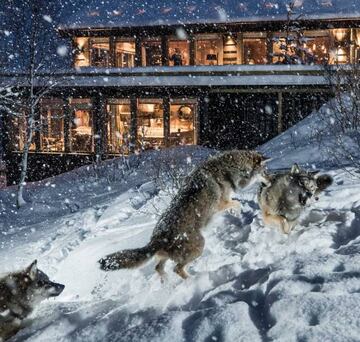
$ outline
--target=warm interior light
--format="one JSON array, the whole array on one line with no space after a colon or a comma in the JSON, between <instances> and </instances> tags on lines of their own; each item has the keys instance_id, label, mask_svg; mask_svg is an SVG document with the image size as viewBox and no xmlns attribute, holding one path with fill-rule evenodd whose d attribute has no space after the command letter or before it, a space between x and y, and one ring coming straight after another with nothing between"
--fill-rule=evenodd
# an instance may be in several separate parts
<instances>
[{"instance_id":1,"label":"warm interior light","mask_svg":"<svg viewBox=\"0 0 360 342\"><path fill-rule=\"evenodd\" d=\"M360 45L360 29L357 29L355 33L356 39L356 43L359 47Z\"/></svg>"},{"instance_id":2,"label":"warm interior light","mask_svg":"<svg viewBox=\"0 0 360 342\"><path fill-rule=\"evenodd\" d=\"M84 47L87 42L88 38L84 37L78 37L76 40L77 44L79 49L82 49Z\"/></svg>"},{"instance_id":3,"label":"warm interior light","mask_svg":"<svg viewBox=\"0 0 360 342\"><path fill-rule=\"evenodd\" d=\"M337 58L337 62L340 63L346 63L347 61L346 51L344 49L340 48L338 48L336 54Z\"/></svg>"},{"instance_id":4,"label":"warm interior light","mask_svg":"<svg viewBox=\"0 0 360 342\"><path fill-rule=\"evenodd\" d=\"M339 42L343 41L345 39L347 31L346 29L335 29L334 31L333 29L333 34L336 40Z\"/></svg>"},{"instance_id":5,"label":"warm interior light","mask_svg":"<svg viewBox=\"0 0 360 342\"><path fill-rule=\"evenodd\" d=\"M139 107L140 111L148 113L150 113L154 112L155 106L155 104L139 104Z\"/></svg>"}]
</instances>

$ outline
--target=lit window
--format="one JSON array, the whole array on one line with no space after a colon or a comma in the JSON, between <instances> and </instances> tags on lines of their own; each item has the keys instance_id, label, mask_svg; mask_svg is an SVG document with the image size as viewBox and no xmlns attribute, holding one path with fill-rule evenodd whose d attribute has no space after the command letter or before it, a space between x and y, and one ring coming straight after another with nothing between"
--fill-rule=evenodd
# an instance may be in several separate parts
<instances>
[{"instance_id":1,"label":"lit window","mask_svg":"<svg viewBox=\"0 0 360 342\"><path fill-rule=\"evenodd\" d=\"M329 31L306 31L304 36L303 53L303 60L305 64L326 64L329 62L330 44L330 38Z\"/></svg>"},{"instance_id":2,"label":"lit window","mask_svg":"<svg viewBox=\"0 0 360 342\"><path fill-rule=\"evenodd\" d=\"M70 104L72 109L71 132L71 152L86 152L88 153L93 152L93 140L92 121L92 117L91 104L90 99L71 99Z\"/></svg>"},{"instance_id":3,"label":"lit window","mask_svg":"<svg viewBox=\"0 0 360 342\"><path fill-rule=\"evenodd\" d=\"M172 99L170 106L170 135L169 139L170 145L183 145L196 144L196 120L197 104L196 100L186 99Z\"/></svg>"},{"instance_id":4,"label":"lit window","mask_svg":"<svg viewBox=\"0 0 360 342\"><path fill-rule=\"evenodd\" d=\"M143 150L157 148L161 147L164 143L164 131L163 108L163 104L161 99L139 99L137 109L137 129L138 143Z\"/></svg>"},{"instance_id":5,"label":"lit window","mask_svg":"<svg viewBox=\"0 0 360 342\"><path fill-rule=\"evenodd\" d=\"M13 138L14 136L14 140L12 139L11 138L12 147L14 151L23 151L27 138L28 131L27 130L27 116L24 111L23 111L20 116L14 118L13 120L13 124L14 130L10 133L14 133ZM35 143L35 132L33 132L32 141L29 148L30 151L35 151L36 148Z\"/></svg>"},{"instance_id":6,"label":"lit window","mask_svg":"<svg viewBox=\"0 0 360 342\"><path fill-rule=\"evenodd\" d=\"M41 124L40 128L41 136L41 151L52 152L60 152L64 151L64 122L63 101L60 99L43 99L40 104L41 108Z\"/></svg>"},{"instance_id":7,"label":"lit window","mask_svg":"<svg viewBox=\"0 0 360 342\"><path fill-rule=\"evenodd\" d=\"M266 64L268 60L267 59L267 50L266 39L265 34L260 32L261 33L245 33L243 40L243 64Z\"/></svg>"},{"instance_id":8,"label":"lit window","mask_svg":"<svg viewBox=\"0 0 360 342\"><path fill-rule=\"evenodd\" d=\"M125 154L129 153L129 146L130 140L129 138L131 121L130 104L130 100L124 99L109 99L107 107L108 117L108 151L111 153L116 153Z\"/></svg>"},{"instance_id":9,"label":"lit window","mask_svg":"<svg viewBox=\"0 0 360 342\"><path fill-rule=\"evenodd\" d=\"M119 40L119 38L116 42L115 51L115 65L116 67L125 68L130 68L135 66L135 41L133 40Z\"/></svg>"},{"instance_id":10,"label":"lit window","mask_svg":"<svg viewBox=\"0 0 360 342\"><path fill-rule=\"evenodd\" d=\"M142 65L145 66L158 66L162 65L162 56L161 41L157 39L151 39L144 41L142 44L142 58L143 56Z\"/></svg>"},{"instance_id":11,"label":"lit window","mask_svg":"<svg viewBox=\"0 0 360 342\"><path fill-rule=\"evenodd\" d=\"M212 34L210 35L201 35L197 36L196 43L196 52L195 56L196 60L195 65L223 65L222 54L222 46L223 44L221 36L216 34Z\"/></svg>"},{"instance_id":12,"label":"lit window","mask_svg":"<svg viewBox=\"0 0 360 342\"><path fill-rule=\"evenodd\" d=\"M76 49L75 52L75 59L74 64L75 62L75 67L86 67L90 65L90 57L89 42L89 38L85 37L76 37L75 40Z\"/></svg>"},{"instance_id":13,"label":"lit window","mask_svg":"<svg viewBox=\"0 0 360 342\"><path fill-rule=\"evenodd\" d=\"M111 63L110 60L110 51L109 38L104 38L100 37L102 38L91 38L90 41L90 58L91 66L100 67L109 67Z\"/></svg>"},{"instance_id":14,"label":"lit window","mask_svg":"<svg viewBox=\"0 0 360 342\"><path fill-rule=\"evenodd\" d=\"M189 64L189 42L185 40L178 40L170 39L169 42L169 65L174 66L190 65Z\"/></svg>"}]
</instances>

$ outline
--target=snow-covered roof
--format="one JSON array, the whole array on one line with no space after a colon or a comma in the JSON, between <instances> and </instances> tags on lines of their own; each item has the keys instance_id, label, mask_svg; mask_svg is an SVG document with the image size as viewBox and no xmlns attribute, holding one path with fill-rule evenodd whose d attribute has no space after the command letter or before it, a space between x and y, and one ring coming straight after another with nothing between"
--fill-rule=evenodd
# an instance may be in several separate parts
<instances>
[{"instance_id":1,"label":"snow-covered roof","mask_svg":"<svg viewBox=\"0 0 360 342\"><path fill-rule=\"evenodd\" d=\"M69 10L71 7L71 12L64 16L60 24L61 28L101 28L167 25L176 25L200 23L218 23L247 22L277 20L282 20L286 18L288 0L185 0L180 0L171 2L167 0L150 0L144 1L122 0L92 0L88 1L72 0L70 7L68 2L63 8ZM360 18L360 11L359 0L294 0L297 13L303 15L302 19L333 19Z\"/></svg>"}]
</instances>

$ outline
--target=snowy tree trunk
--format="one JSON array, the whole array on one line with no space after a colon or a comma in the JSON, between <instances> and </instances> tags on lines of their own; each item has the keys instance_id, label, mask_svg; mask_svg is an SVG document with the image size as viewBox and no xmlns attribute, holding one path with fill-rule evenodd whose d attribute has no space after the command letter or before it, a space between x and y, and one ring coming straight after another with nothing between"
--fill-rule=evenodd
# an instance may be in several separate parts
<instances>
[{"instance_id":1,"label":"snowy tree trunk","mask_svg":"<svg viewBox=\"0 0 360 342\"><path fill-rule=\"evenodd\" d=\"M28 160L28 156L32 140L34 129L35 124L34 119L34 111L32 107L32 112L29 117L27 123L27 137L24 148L23 152L20 166L21 170L19 184L18 183L17 200L17 206L18 208L22 207L26 203L23 197L23 191L26 179L27 173Z\"/></svg>"},{"instance_id":2,"label":"snowy tree trunk","mask_svg":"<svg viewBox=\"0 0 360 342\"><path fill-rule=\"evenodd\" d=\"M26 140L22 155L20 167L21 172L17 191L17 207L19 208L26 204L26 203L23 197L23 192L27 174L28 164L28 157L33 135L35 128L35 112L37 104L39 100L35 94L35 76L36 70L35 66L36 42L36 33L37 35L36 26L37 22L33 22L32 27L31 34L29 43L30 45L30 54L29 75L29 79L30 91L28 103L29 107L29 111L28 115L26 131Z\"/></svg>"}]
</instances>

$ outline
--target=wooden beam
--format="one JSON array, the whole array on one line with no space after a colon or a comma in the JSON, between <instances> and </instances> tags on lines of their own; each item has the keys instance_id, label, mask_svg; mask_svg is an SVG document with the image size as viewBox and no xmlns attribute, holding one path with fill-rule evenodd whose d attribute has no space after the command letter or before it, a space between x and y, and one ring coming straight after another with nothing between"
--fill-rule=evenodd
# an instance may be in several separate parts
<instances>
[{"instance_id":1,"label":"wooden beam","mask_svg":"<svg viewBox=\"0 0 360 342\"><path fill-rule=\"evenodd\" d=\"M135 38L135 67L141 67L142 65L142 39L140 35L137 35Z\"/></svg>"},{"instance_id":2,"label":"wooden beam","mask_svg":"<svg viewBox=\"0 0 360 342\"><path fill-rule=\"evenodd\" d=\"M278 129L278 134L282 133L283 129L283 94L284 93L280 92L278 94Z\"/></svg>"},{"instance_id":3,"label":"wooden beam","mask_svg":"<svg viewBox=\"0 0 360 342\"><path fill-rule=\"evenodd\" d=\"M195 36L192 34L190 34L189 37L189 64L191 65L195 65L195 61L196 51L195 52L196 47L195 40Z\"/></svg>"},{"instance_id":4,"label":"wooden beam","mask_svg":"<svg viewBox=\"0 0 360 342\"><path fill-rule=\"evenodd\" d=\"M135 96L131 96L130 99L130 110L131 114L130 127L130 152L135 152L136 147L137 143L137 99Z\"/></svg>"},{"instance_id":5,"label":"wooden beam","mask_svg":"<svg viewBox=\"0 0 360 342\"><path fill-rule=\"evenodd\" d=\"M64 96L63 99L63 106L64 126L64 149L65 153L67 153L71 152L71 131L70 133L71 126L72 114L70 106L70 99L68 96Z\"/></svg>"},{"instance_id":6,"label":"wooden beam","mask_svg":"<svg viewBox=\"0 0 360 342\"><path fill-rule=\"evenodd\" d=\"M166 95L168 96L163 97L163 115L164 135L164 143L166 147L169 147L170 143L170 139L169 141L170 135L170 96Z\"/></svg>"},{"instance_id":7,"label":"wooden beam","mask_svg":"<svg viewBox=\"0 0 360 342\"><path fill-rule=\"evenodd\" d=\"M107 150L107 132L106 121L107 123L106 116L106 101L104 97L100 93L92 98L92 106L93 126L94 140L96 160L102 160L106 156Z\"/></svg>"},{"instance_id":8,"label":"wooden beam","mask_svg":"<svg viewBox=\"0 0 360 342\"><path fill-rule=\"evenodd\" d=\"M161 58L162 60L162 64L163 66L167 66L169 65L169 61L168 42L168 36L162 36L161 39L161 50L162 54Z\"/></svg>"}]
</instances>

